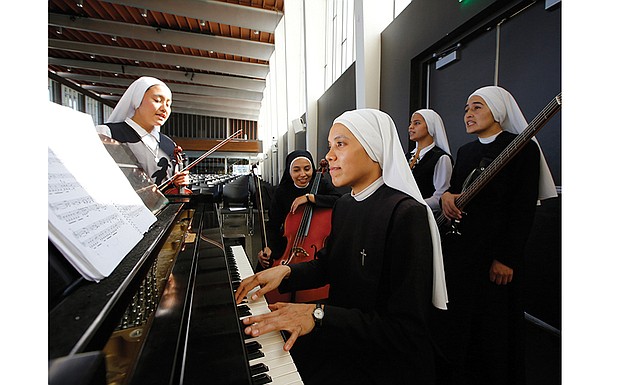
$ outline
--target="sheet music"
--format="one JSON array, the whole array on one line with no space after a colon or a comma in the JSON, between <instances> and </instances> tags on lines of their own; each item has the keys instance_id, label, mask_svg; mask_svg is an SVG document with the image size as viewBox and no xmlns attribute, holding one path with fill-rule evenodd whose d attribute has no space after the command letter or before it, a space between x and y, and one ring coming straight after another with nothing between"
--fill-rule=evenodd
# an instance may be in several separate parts
<instances>
[{"instance_id":1,"label":"sheet music","mask_svg":"<svg viewBox=\"0 0 620 385\"><path fill-rule=\"evenodd\" d=\"M157 219L144 204L102 144L90 116L55 104L52 108L52 126L48 143L48 232L50 239L84 277L90 280L98 281L109 275L133 247L139 242L143 235Z\"/></svg>"}]
</instances>

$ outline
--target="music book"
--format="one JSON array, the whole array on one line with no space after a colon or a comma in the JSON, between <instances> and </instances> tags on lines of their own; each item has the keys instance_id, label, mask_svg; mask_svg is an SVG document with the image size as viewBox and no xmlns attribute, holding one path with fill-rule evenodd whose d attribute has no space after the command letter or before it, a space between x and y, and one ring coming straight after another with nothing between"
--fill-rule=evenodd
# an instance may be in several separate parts
<instances>
[{"instance_id":1,"label":"music book","mask_svg":"<svg viewBox=\"0 0 620 385\"><path fill-rule=\"evenodd\" d=\"M48 106L47 124L48 142L48 235L50 240L85 279L97 282L110 275L127 254L142 238L156 219L155 215L147 208L100 140L90 115L50 102Z\"/></svg>"}]
</instances>

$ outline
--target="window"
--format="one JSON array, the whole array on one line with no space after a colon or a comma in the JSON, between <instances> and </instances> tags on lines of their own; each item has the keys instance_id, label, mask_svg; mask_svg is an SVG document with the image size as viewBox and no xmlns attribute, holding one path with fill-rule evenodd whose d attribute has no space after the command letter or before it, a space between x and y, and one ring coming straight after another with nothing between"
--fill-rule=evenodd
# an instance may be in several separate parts
<instances>
[{"instance_id":1,"label":"window","mask_svg":"<svg viewBox=\"0 0 620 385\"><path fill-rule=\"evenodd\" d=\"M102 124L99 117L100 116L99 111L100 106L100 102L90 97L86 96L85 97L85 112L91 116L95 125Z\"/></svg>"},{"instance_id":2,"label":"window","mask_svg":"<svg viewBox=\"0 0 620 385\"><path fill-rule=\"evenodd\" d=\"M80 110L79 105L79 93L75 90L64 85L61 86L62 98L62 105L69 107L75 110Z\"/></svg>"},{"instance_id":3,"label":"window","mask_svg":"<svg viewBox=\"0 0 620 385\"><path fill-rule=\"evenodd\" d=\"M48 78L48 87L49 101L55 102L58 103L61 101L57 100L56 99L57 92L59 85L60 84L56 81Z\"/></svg>"},{"instance_id":4,"label":"window","mask_svg":"<svg viewBox=\"0 0 620 385\"><path fill-rule=\"evenodd\" d=\"M326 89L354 62L355 58L354 9L354 0L332 0L327 3L326 11L327 31L325 40L326 58L324 81L325 79L324 89Z\"/></svg>"},{"instance_id":5,"label":"window","mask_svg":"<svg viewBox=\"0 0 620 385\"><path fill-rule=\"evenodd\" d=\"M325 17L327 22L325 40L324 90L328 89L341 74L345 72L356 59L354 0L327 0L326 13ZM411 2L411 0L393 0L391 4L388 3L392 10L392 19L396 18Z\"/></svg>"},{"instance_id":6,"label":"window","mask_svg":"<svg viewBox=\"0 0 620 385\"><path fill-rule=\"evenodd\" d=\"M104 104L103 107L103 122L106 123L113 110L113 108L109 106Z\"/></svg>"},{"instance_id":7,"label":"window","mask_svg":"<svg viewBox=\"0 0 620 385\"><path fill-rule=\"evenodd\" d=\"M411 2L411 0L394 0L394 9L393 18L395 19Z\"/></svg>"}]
</instances>

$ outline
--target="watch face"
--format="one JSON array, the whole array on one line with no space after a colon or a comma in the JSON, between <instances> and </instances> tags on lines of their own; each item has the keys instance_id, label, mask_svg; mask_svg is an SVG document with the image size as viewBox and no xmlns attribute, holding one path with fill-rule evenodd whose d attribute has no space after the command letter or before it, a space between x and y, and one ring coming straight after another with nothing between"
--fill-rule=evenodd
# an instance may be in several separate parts
<instances>
[{"instance_id":1,"label":"watch face","mask_svg":"<svg viewBox=\"0 0 620 385\"><path fill-rule=\"evenodd\" d=\"M316 308L313 312L314 317L319 320L323 318L324 314L324 312L322 308Z\"/></svg>"}]
</instances>

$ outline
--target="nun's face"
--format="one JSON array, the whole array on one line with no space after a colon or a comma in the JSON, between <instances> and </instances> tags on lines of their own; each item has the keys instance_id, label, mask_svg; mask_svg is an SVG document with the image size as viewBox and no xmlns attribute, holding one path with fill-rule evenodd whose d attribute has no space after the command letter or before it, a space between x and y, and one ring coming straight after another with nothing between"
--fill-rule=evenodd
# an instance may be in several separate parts
<instances>
[{"instance_id":1,"label":"nun's face","mask_svg":"<svg viewBox=\"0 0 620 385\"><path fill-rule=\"evenodd\" d=\"M377 179L381 174L381 169L379 165L370 158L361 144L351 132L351 131L342 124L336 123L331 127L328 138L328 144L330 149L325 158L329 163L329 169L333 184L337 187L350 186L353 193L357 193L361 191Z\"/></svg>"},{"instance_id":2,"label":"nun's face","mask_svg":"<svg viewBox=\"0 0 620 385\"><path fill-rule=\"evenodd\" d=\"M498 133L501 129L498 122L495 121L490 109L482 97L475 95L470 97L465 107L464 121L466 126L467 133L471 134L475 134L479 137L484 138Z\"/></svg>"},{"instance_id":3,"label":"nun's face","mask_svg":"<svg viewBox=\"0 0 620 385\"><path fill-rule=\"evenodd\" d=\"M137 109L132 119L142 127L149 132L156 126L160 126L164 124L170 115L171 109L172 97L167 88L160 85L155 85L150 87L144 95L141 104Z\"/></svg>"},{"instance_id":4,"label":"nun's face","mask_svg":"<svg viewBox=\"0 0 620 385\"><path fill-rule=\"evenodd\" d=\"M410 124L408 130L409 135L409 139L417 142L429 136L428 127L425 120L422 115L418 113L414 113L411 118Z\"/></svg>"},{"instance_id":5,"label":"nun's face","mask_svg":"<svg viewBox=\"0 0 620 385\"><path fill-rule=\"evenodd\" d=\"M290 174L292 179L294 183L297 187L305 187L309 184L313 174L313 170L312 165L309 160L302 158L296 160L292 162L291 167Z\"/></svg>"}]
</instances>

